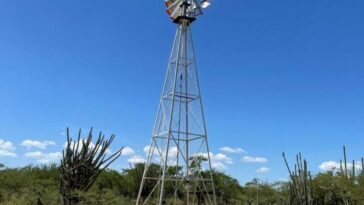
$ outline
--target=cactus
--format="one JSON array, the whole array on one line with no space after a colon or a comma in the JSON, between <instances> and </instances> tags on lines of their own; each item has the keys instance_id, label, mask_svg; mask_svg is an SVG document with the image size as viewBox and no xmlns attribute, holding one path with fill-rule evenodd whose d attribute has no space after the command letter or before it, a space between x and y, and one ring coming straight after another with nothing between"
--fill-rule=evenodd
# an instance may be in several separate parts
<instances>
[{"instance_id":1,"label":"cactus","mask_svg":"<svg viewBox=\"0 0 364 205\"><path fill-rule=\"evenodd\" d=\"M284 159L287 168L290 175L290 204L295 205L313 205L314 203L313 191L312 182L312 177L310 172L308 169L307 161L302 159L301 153L299 153L296 157L296 163L294 170L295 171L291 171L284 153L282 155Z\"/></svg>"},{"instance_id":2,"label":"cactus","mask_svg":"<svg viewBox=\"0 0 364 205\"><path fill-rule=\"evenodd\" d=\"M347 147L343 146L344 167L344 171L341 164L340 174L342 182L343 188L340 194L340 197L343 203L346 205L354 203L353 200L352 191L351 193L352 186L355 186L356 180L356 171L355 160L352 161L352 165L351 172L349 173L347 161L347 157L346 148ZM342 162L343 161L340 161L340 165Z\"/></svg>"},{"instance_id":3,"label":"cactus","mask_svg":"<svg viewBox=\"0 0 364 205\"><path fill-rule=\"evenodd\" d=\"M345 175L348 179L349 176L348 175L347 163L346 148L347 147L343 146L343 150L344 160L345 174Z\"/></svg>"},{"instance_id":4,"label":"cactus","mask_svg":"<svg viewBox=\"0 0 364 205\"><path fill-rule=\"evenodd\" d=\"M100 173L104 170L121 155L122 148L116 152L107 157L105 156L108 149L115 137L113 134L108 140L104 140L105 136L100 133L94 146L92 143L92 127L86 139L81 139L81 129L79 132L77 141L72 140L69 129L67 127L67 143L66 147L63 151L63 156L60 167L60 189L63 199L64 205L73 205L79 203L78 193L83 192L87 192L94 183Z\"/></svg>"}]
</instances>

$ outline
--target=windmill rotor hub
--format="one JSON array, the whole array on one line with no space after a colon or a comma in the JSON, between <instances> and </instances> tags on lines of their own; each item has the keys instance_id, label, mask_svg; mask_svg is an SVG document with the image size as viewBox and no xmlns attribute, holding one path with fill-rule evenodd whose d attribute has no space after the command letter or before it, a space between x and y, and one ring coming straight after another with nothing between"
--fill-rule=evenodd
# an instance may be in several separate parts
<instances>
[{"instance_id":1,"label":"windmill rotor hub","mask_svg":"<svg viewBox=\"0 0 364 205\"><path fill-rule=\"evenodd\" d=\"M203 9L208 7L211 3L210 4L210 0L165 0L165 2L167 9L167 13L170 17L174 23L181 24L181 20L187 21L191 24L194 20L195 21L197 16L203 15Z\"/></svg>"}]
</instances>

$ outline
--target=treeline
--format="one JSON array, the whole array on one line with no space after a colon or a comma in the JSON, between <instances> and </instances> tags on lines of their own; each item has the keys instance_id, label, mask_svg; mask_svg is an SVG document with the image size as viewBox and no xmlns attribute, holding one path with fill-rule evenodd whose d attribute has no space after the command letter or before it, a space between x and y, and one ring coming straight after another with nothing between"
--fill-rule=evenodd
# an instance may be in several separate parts
<instances>
[{"instance_id":1,"label":"treeline","mask_svg":"<svg viewBox=\"0 0 364 205\"><path fill-rule=\"evenodd\" d=\"M62 196L60 193L60 180L59 167L55 164L50 165L34 166L28 166L21 168L3 168L0 172L0 204L13 205L57 205L62 204ZM138 192L141 179L141 175L144 169L144 164L138 164L131 168L125 169L120 172L108 169L101 173L89 191L85 193L79 193L80 200L79 204L106 205L124 205L135 204L136 196ZM242 189L237 180L230 177L222 173L215 172L215 178L219 197L222 204L235 204L242 199Z\"/></svg>"},{"instance_id":2,"label":"treeline","mask_svg":"<svg viewBox=\"0 0 364 205\"><path fill-rule=\"evenodd\" d=\"M38 166L28 166L21 168L8 168L0 163L0 205L135 205L145 166L144 164L137 164L130 168L117 171L106 168L119 157L123 148L106 156L106 152L116 135L112 135L108 139L100 132L94 145L92 141L92 129L84 139L81 135L81 129L75 141L71 137L67 128L67 144L63 152L60 164L54 164ZM364 205L364 158L361 162L361 169L357 169L357 164L354 160L350 165L346 157L346 150L344 146L344 158L340 163L340 168L329 172L312 175L306 160L302 159L301 154L297 155L295 165L291 168L284 154L283 157L287 167L290 178L288 182L269 183L254 179L242 186L237 180L221 172L216 171L208 172L201 169L201 157L190 163L190 168L199 170L199 175L203 176L213 175L217 201L217 205ZM170 184L173 182L166 182L164 188L165 204L184 205L183 201L176 201L170 204L170 199L177 194L181 200L185 199L184 192L178 192L174 190L183 190L190 183L187 179L185 184ZM141 202L145 200L156 186L155 182L145 183L141 192ZM147 176L155 179L160 177L162 167L156 164L150 164ZM203 194L195 190L198 205L206 205ZM179 167L169 167L170 175L178 175ZM206 190L213 190L212 187L206 187Z\"/></svg>"},{"instance_id":3,"label":"treeline","mask_svg":"<svg viewBox=\"0 0 364 205\"><path fill-rule=\"evenodd\" d=\"M216 188L217 199L219 205L230 204L235 205L287 205L300 204L331 205L344 205L349 204L356 205L360 205L364 204L364 177L363 173L353 176L349 179L338 172L333 172L321 173L315 176L311 176L309 190L312 194L312 199L307 203L292 201L292 195L294 191L292 182L287 182L267 183L254 179L242 186L237 180L221 172L214 172L214 177ZM55 164L50 165L34 166L28 166L21 168L2 168L0 171L0 204L13 205L58 205L62 204L62 196L60 193L60 180L59 167ZM133 167L125 169L120 172L108 169L101 173L90 189L86 192L79 193L79 204L102 205L124 205L135 204L135 199L138 191L142 173L144 169L144 164L138 164Z\"/></svg>"}]
</instances>

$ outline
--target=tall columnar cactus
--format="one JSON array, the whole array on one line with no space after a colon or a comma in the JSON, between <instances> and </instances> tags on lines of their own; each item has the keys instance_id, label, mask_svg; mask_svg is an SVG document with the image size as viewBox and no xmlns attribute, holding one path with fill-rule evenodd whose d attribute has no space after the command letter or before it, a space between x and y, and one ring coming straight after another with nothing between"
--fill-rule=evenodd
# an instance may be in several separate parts
<instances>
[{"instance_id":1,"label":"tall columnar cactus","mask_svg":"<svg viewBox=\"0 0 364 205\"><path fill-rule=\"evenodd\" d=\"M343 150L344 160L345 176L348 178L349 177L348 174L347 161L346 148L347 147L343 146Z\"/></svg>"},{"instance_id":2,"label":"tall columnar cactus","mask_svg":"<svg viewBox=\"0 0 364 205\"><path fill-rule=\"evenodd\" d=\"M314 204L314 200L312 182L312 177L310 172L308 169L307 162L306 160L302 160L301 153L299 153L296 157L296 162L294 170L292 171L289 165L285 156L285 152L282 155L290 175L290 204L295 205L312 205Z\"/></svg>"},{"instance_id":3,"label":"tall columnar cactus","mask_svg":"<svg viewBox=\"0 0 364 205\"><path fill-rule=\"evenodd\" d=\"M355 186L356 182L356 169L355 160L352 161L352 166L350 171L348 167L347 158L346 148L344 145L343 148L344 165L342 165L343 161L341 159L340 164L340 169L339 176L341 176L342 191L338 194L340 194L340 197L344 204L349 204L353 203L352 196L352 187Z\"/></svg>"},{"instance_id":4,"label":"tall columnar cactus","mask_svg":"<svg viewBox=\"0 0 364 205\"><path fill-rule=\"evenodd\" d=\"M81 129L79 132L77 141L72 140L69 129L67 127L67 144L63 152L63 156L60 167L60 191L63 197L63 201L65 205L73 205L79 203L78 193L88 191L102 171L104 170L121 155L122 148L116 152L108 156L106 156L110 146L116 135L112 135L107 141L101 131L95 144L92 143L92 127L87 138L81 138Z\"/></svg>"},{"instance_id":5,"label":"tall columnar cactus","mask_svg":"<svg viewBox=\"0 0 364 205\"><path fill-rule=\"evenodd\" d=\"M350 165L347 162L347 157L346 148L347 147L343 146L343 154L344 160L344 165L342 164L343 162L341 159L340 162L340 172L341 176L345 177L346 179L350 181L355 182L357 174L357 169L356 165L355 160L352 161L351 170L349 170L348 166ZM362 157L362 168L364 168L364 162Z\"/></svg>"}]
</instances>

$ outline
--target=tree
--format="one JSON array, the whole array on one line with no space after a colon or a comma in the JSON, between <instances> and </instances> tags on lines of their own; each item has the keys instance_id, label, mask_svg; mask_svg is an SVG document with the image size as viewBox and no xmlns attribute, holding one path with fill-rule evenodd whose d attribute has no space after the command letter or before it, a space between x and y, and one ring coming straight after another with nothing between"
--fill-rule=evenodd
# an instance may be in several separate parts
<instances>
[{"instance_id":1,"label":"tree","mask_svg":"<svg viewBox=\"0 0 364 205\"><path fill-rule=\"evenodd\" d=\"M143 163L137 163L139 164L135 164L135 166L130 168L131 169L124 169L123 172L128 192L132 198L136 198L139 190L142 179L145 166L145 164ZM142 199L145 200L148 196L148 194L152 192L152 189L156 186L157 182L157 180L147 180L143 187L143 189L141 195ZM161 170L161 166L153 163L149 165L148 171L145 175L151 178L159 178L160 175L162 171Z\"/></svg>"},{"instance_id":2,"label":"tree","mask_svg":"<svg viewBox=\"0 0 364 205\"><path fill-rule=\"evenodd\" d=\"M218 204L225 205L229 205L240 204L243 198L242 197L243 192L242 188L237 180L221 172L215 171L213 171L213 175L218 203ZM204 172L203 172L207 177L210 173Z\"/></svg>"}]
</instances>

